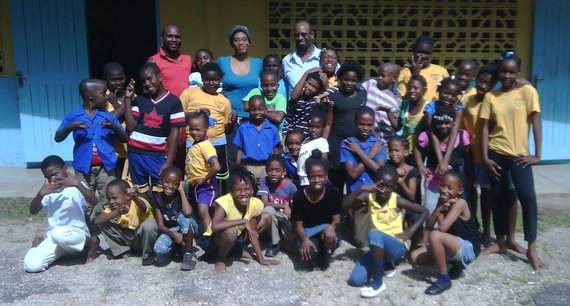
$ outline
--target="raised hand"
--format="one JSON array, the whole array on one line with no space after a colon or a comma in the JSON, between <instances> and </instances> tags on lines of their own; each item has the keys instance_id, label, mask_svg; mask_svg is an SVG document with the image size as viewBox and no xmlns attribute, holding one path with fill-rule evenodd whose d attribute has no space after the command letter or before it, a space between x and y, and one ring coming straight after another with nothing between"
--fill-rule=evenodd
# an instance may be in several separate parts
<instances>
[{"instance_id":1,"label":"raised hand","mask_svg":"<svg viewBox=\"0 0 570 306\"><path fill-rule=\"evenodd\" d=\"M134 91L135 81L132 79L130 79L130 80L127 86L126 85L125 94L125 99L126 97L129 101L134 95Z\"/></svg>"},{"instance_id":2,"label":"raised hand","mask_svg":"<svg viewBox=\"0 0 570 306\"><path fill-rule=\"evenodd\" d=\"M89 127L89 125L86 125L84 120L80 121L75 121L69 124L67 127L70 131L72 131L80 129L88 129Z\"/></svg>"},{"instance_id":3,"label":"raised hand","mask_svg":"<svg viewBox=\"0 0 570 306\"><path fill-rule=\"evenodd\" d=\"M414 75L419 75L421 71L422 66L421 61L421 59L416 59L414 55L412 55L410 59L410 70L413 76Z\"/></svg>"}]
</instances>

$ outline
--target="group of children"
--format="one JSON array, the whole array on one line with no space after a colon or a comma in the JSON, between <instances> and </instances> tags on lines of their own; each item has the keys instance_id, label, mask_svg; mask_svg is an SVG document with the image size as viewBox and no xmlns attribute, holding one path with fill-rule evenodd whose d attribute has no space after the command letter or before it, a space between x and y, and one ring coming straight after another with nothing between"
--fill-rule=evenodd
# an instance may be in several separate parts
<instances>
[{"instance_id":1,"label":"group of children","mask_svg":"<svg viewBox=\"0 0 570 306\"><path fill-rule=\"evenodd\" d=\"M27 272L44 271L56 258L83 251L88 262L96 257L99 239L93 234L98 227L108 243L112 259L130 252L142 255L142 265L166 265L172 256L181 255L181 270L194 270L197 261L195 243L215 262L215 271L225 271L228 257L253 258L263 265L279 264L273 258L283 249L294 250L314 267L326 270L341 239L341 228L353 226L355 244L369 247L350 274L348 284L361 287L361 297L374 297L387 288L382 279L394 275L395 263L408 255L413 264L437 263L440 276L425 292L436 295L450 288L451 282L484 248L486 252L513 250L526 253L534 269L542 267L536 252L537 213L531 166L540 160L540 108L535 88L517 77L522 61L511 51L504 52L497 63L478 68L474 61L461 61L453 78L444 68L430 62L434 44L429 37L421 36L415 42L410 66L402 69L392 62L379 65L377 78L364 81L364 69L355 61L346 61L335 71L340 59L336 50L324 49L321 55L321 67L307 70L288 98L281 85L279 56L266 55L258 87L243 98L243 109L249 113L249 120L237 126L231 104L221 91L222 73L209 51L201 48L196 54L196 71L190 75L189 86L178 98L164 89L157 65L145 63L138 72L143 92L135 96L133 79L127 84L123 70L116 62L105 66L105 80L88 79L79 84L84 106L68 114L54 136L58 143L73 133L75 178L69 173L60 157L48 156L40 166L47 181L29 206L33 214L48 206L48 233L37 239L23 261ZM513 237L517 195L523 209L524 232L528 250L518 245ZM184 170L173 166L181 128L186 128L186 160ZM478 233L476 187L480 187L483 235ZM88 211L99 202L94 192L106 198L103 211L92 218ZM238 151L230 171L226 148L234 145ZM533 127L536 148L532 156L528 147L529 126ZM491 210L498 243L492 246L490 231ZM263 255L259 237L265 234L268 245ZM237 128L232 143L225 137ZM493 89L500 79L501 88Z\"/></svg>"}]
</instances>

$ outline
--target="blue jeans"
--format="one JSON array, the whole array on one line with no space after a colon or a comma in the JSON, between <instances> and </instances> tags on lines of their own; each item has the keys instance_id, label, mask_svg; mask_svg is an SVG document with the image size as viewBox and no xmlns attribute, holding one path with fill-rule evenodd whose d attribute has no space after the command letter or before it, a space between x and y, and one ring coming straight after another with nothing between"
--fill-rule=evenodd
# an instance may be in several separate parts
<instances>
[{"instance_id":1,"label":"blue jeans","mask_svg":"<svg viewBox=\"0 0 570 306\"><path fill-rule=\"evenodd\" d=\"M156 241L154 245L154 250L157 261L159 264L168 261L170 255L174 241L171 237L165 234L161 234ZM170 231L185 234L187 234L189 228L192 228L193 233L199 233L199 227L197 222L194 216L186 217L182 214L179 214L177 221L178 225L169 229Z\"/></svg>"},{"instance_id":2,"label":"blue jeans","mask_svg":"<svg viewBox=\"0 0 570 306\"><path fill-rule=\"evenodd\" d=\"M307 228L304 229L305 233L305 235L309 238L314 238L310 240L315 240L319 243L315 243L318 249L319 247L322 243L320 243L321 241L320 236L318 237L313 237L324 231L331 224L321 224L316 226ZM337 235L337 243L335 247L332 251L339 247L342 241L341 239L340 232L339 230L336 231ZM301 241L297 239L297 246L298 248L301 243Z\"/></svg>"},{"instance_id":3,"label":"blue jeans","mask_svg":"<svg viewBox=\"0 0 570 306\"><path fill-rule=\"evenodd\" d=\"M368 241L370 248L376 247L384 250L384 257L382 262L376 262L373 260L371 251L367 251L357 262L351 273L348 281L350 285L359 287L367 284L371 275L372 279L382 279L384 261L393 261L404 257L406 253L406 245L399 240L391 236L377 230L371 230L368 234Z\"/></svg>"}]
</instances>

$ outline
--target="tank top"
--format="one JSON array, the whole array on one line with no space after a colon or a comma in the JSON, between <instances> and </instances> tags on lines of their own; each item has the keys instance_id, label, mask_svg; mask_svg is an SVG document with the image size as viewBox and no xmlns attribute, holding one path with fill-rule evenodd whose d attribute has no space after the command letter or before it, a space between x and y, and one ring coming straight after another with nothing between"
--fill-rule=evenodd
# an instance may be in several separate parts
<instances>
[{"instance_id":1,"label":"tank top","mask_svg":"<svg viewBox=\"0 0 570 306\"><path fill-rule=\"evenodd\" d=\"M474 252L477 257L480 252L480 237L478 229L478 224L476 221L473 213L470 214L470 219L466 221L458 217L456 221L452 224L448 231L448 233L468 241L472 243Z\"/></svg>"}]
</instances>

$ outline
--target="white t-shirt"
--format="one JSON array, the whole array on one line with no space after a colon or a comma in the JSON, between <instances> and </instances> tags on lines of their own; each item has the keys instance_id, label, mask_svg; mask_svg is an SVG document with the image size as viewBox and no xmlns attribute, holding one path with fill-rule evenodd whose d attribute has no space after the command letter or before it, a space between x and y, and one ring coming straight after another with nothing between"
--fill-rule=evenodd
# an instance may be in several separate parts
<instances>
[{"instance_id":1,"label":"white t-shirt","mask_svg":"<svg viewBox=\"0 0 570 306\"><path fill-rule=\"evenodd\" d=\"M311 152L315 149L319 150L323 153L329 153L329 147L328 142L325 138L321 137L313 140L307 139L302 143L299 154L298 161L298 174L300 178L300 185L305 186L309 185L309 183L305 167L306 160L311 156Z\"/></svg>"},{"instance_id":2,"label":"white t-shirt","mask_svg":"<svg viewBox=\"0 0 570 306\"><path fill-rule=\"evenodd\" d=\"M43 207L47 207L47 211L48 231L60 226L72 226L83 230L89 236L89 230L85 221L85 210L89 205L77 187L67 187L60 191L45 195L42 199L41 203ZM86 187L85 182L80 182Z\"/></svg>"}]
</instances>

